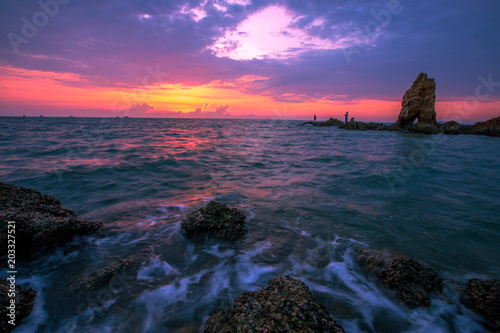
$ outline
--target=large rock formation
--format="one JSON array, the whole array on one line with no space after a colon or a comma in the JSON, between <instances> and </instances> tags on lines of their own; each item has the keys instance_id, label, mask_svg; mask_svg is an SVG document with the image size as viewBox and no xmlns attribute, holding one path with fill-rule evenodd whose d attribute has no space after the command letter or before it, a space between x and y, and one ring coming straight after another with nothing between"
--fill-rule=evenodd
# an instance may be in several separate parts
<instances>
[{"instance_id":1,"label":"large rock formation","mask_svg":"<svg viewBox=\"0 0 500 333\"><path fill-rule=\"evenodd\" d=\"M474 311L480 314L488 321L487 326L492 329L493 332L500 332L500 282L497 280L488 280L470 279L467 284L467 291L470 304L469 305Z\"/></svg>"},{"instance_id":2,"label":"large rock formation","mask_svg":"<svg viewBox=\"0 0 500 333\"><path fill-rule=\"evenodd\" d=\"M403 97L402 104L402 108L398 118L397 123L403 128L412 124L417 118L419 123L436 124L436 118L435 105L436 97L435 93L436 85L434 79L428 78L426 73L420 73L412 85L411 88L407 90Z\"/></svg>"},{"instance_id":3,"label":"large rock formation","mask_svg":"<svg viewBox=\"0 0 500 333\"><path fill-rule=\"evenodd\" d=\"M386 252L375 250L360 249L357 252L358 259L367 271L371 271L390 289L394 290L401 301L411 308L430 305L430 294L435 291L442 292L441 280L436 272L431 268L407 256L392 256Z\"/></svg>"},{"instance_id":4,"label":"large rock formation","mask_svg":"<svg viewBox=\"0 0 500 333\"><path fill-rule=\"evenodd\" d=\"M236 299L232 307L227 310L219 311L212 314L206 323L204 333L238 332L325 332L340 333L344 332L343 328L330 317L325 307L321 305L305 284L301 281L287 276L283 277L279 276L277 278L270 280L268 286L263 290L255 292L246 292Z\"/></svg>"},{"instance_id":5,"label":"large rock formation","mask_svg":"<svg viewBox=\"0 0 500 333\"><path fill-rule=\"evenodd\" d=\"M15 284L13 286L8 279L2 277L0 280L0 332L9 332L20 325L24 318L30 314L33 308L36 294L32 289L25 289ZM15 297L10 297L11 290L15 290ZM8 322L14 318L15 325L13 325ZM12 306L11 300L15 301L15 306Z\"/></svg>"},{"instance_id":6,"label":"large rock formation","mask_svg":"<svg viewBox=\"0 0 500 333\"><path fill-rule=\"evenodd\" d=\"M234 208L229 208L224 204L213 201L211 201L207 206L196 211L189 213L186 218L182 221L181 226L186 232L188 237L193 237L207 235L224 240L236 240L245 235L247 231L244 227L245 214L242 212Z\"/></svg>"},{"instance_id":7,"label":"large rock formation","mask_svg":"<svg viewBox=\"0 0 500 333\"><path fill-rule=\"evenodd\" d=\"M16 258L21 259L31 258L43 250L50 249L56 244L61 244L69 241L76 235L84 235L92 233L102 227L102 223L83 220L76 217L76 213L62 207L60 202L54 198L31 189L0 183L0 247L7 249L7 233L9 221L15 221L16 251Z\"/></svg>"}]
</instances>

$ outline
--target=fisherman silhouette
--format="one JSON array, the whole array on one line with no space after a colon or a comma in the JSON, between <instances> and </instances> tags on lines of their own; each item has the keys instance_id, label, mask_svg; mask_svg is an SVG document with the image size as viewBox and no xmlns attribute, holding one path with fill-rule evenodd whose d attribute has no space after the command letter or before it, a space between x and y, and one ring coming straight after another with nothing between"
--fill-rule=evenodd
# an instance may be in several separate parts
<instances>
[{"instance_id":1,"label":"fisherman silhouette","mask_svg":"<svg viewBox=\"0 0 500 333\"><path fill-rule=\"evenodd\" d=\"M345 122L347 125L348 119L348 112L346 112L345 115Z\"/></svg>"},{"instance_id":2,"label":"fisherman silhouette","mask_svg":"<svg viewBox=\"0 0 500 333\"><path fill-rule=\"evenodd\" d=\"M314 113L314 121L315 123L317 118L315 114Z\"/></svg>"}]
</instances>

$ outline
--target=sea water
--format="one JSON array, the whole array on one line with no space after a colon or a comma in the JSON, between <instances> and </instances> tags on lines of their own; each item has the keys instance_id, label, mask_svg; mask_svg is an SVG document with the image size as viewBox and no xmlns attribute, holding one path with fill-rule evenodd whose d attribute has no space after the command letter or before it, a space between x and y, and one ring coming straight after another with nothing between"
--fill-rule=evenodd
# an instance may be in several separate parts
<instances>
[{"instance_id":1,"label":"sea water","mask_svg":"<svg viewBox=\"0 0 500 333\"><path fill-rule=\"evenodd\" d=\"M38 292L33 313L14 332L199 332L212 311L229 307L240 294L265 288L269 279L283 274L302 279L329 312L348 332L482 332L481 319L461 304L467 278L500 279L500 139L481 136L424 135L400 132L354 131L300 125L300 121L246 120L81 118L2 118L0 122L0 181L39 190L60 200L63 206L77 212L82 218L104 222L103 232L75 239L72 243L34 261L18 265L18 282ZM356 261L355 252L357 248L378 248L413 257L431 266L443 277L444 294L434 297L429 308L409 309L398 302L371 276L363 271ZM180 223L187 213L204 206L213 199L246 212L248 235L236 244L216 241L191 242L180 229ZM138 271L96 291L75 293L66 288L74 279L122 260L127 258L140 266Z\"/></svg>"}]
</instances>

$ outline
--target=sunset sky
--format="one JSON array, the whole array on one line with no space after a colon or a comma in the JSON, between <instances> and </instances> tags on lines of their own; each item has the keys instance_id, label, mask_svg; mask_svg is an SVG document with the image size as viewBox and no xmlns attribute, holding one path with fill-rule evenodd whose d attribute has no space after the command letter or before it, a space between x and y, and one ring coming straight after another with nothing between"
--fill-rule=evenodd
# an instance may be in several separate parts
<instances>
[{"instance_id":1,"label":"sunset sky","mask_svg":"<svg viewBox=\"0 0 500 333\"><path fill-rule=\"evenodd\" d=\"M333 117L342 119L346 110L357 120L394 122L400 110L402 96L421 71L436 79L438 121L455 119L465 124L500 116L500 0L465 1L391 0L378 1L216 0L162 1L100 0L0 0L0 116L57 116L110 117L127 115L131 117L162 117L311 119L315 113L320 121Z\"/></svg>"}]
</instances>

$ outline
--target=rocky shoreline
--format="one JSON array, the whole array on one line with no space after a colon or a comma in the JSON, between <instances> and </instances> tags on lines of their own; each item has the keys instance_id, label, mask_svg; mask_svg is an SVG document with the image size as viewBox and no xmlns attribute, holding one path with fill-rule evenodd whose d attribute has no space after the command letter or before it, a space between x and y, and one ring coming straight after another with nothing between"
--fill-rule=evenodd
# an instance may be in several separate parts
<instances>
[{"instance_id":1,"label":"rocky shoreline","mask_svg":"<svg viewBox=\"0 0 500 333\"><path fill-rule=\"evenodd\" d=\"M426 73L420 73L410 88L405 93L402 100L402 109L397 119L396 123L389 125L381 123L355 121L353 120L346 122L333 118L325 122L306 122L301 125L312 125L318 127L328 127L335 126L341 129L367 131L365 130L378 131L406 131L415 133L430 134L443 134L450 135L467 134L500 137L500 116L488 120L483 122L478 122L473 125L463 125L453 120L442 124L437 123L436 118L435 104L436 98L435 92L436 86L434 79L428 78ZM419 121L414 124L415 119Z\"/></svg>"},{"instance_id":2,"label":"rocky shoreline","mask_svg":"<svg viewBox=\"0 0 500 333\"><path fill-rule=\"evenodd\" d=\"M246 292L236 298L233 305L227 309L219 309L211 314L205 325L204 332L345 332L342 328L319 302L303 281L287 276L279 276L270 280L266 288L253 292ZM65 244L75 235L93 233L102 227L101 223L78 219L75 213L62 207L58 200L34 190L0 183L0 201L2 208L0 215L1 228L5 229L9 219L16 220L16 232L30 239L34 244L20 243L19 248L27 246L25 261L36 258L53 248L53 243ZM429 307L432 297L439 297L442 292L441 277L429 266L412 258L374 249L361 248L356 251L359 268L376 277L389 296L396 299L409 308ZM248 233L244 226L245 213L212 200L207 206L189 213L181 224L188 237L193 240L206 236L225 241L235 241ZM484 326L494 332L500 332L500 281L469 279L463 301L466 306L484 318ZM131 267L135 271L131 276L135 277L137 263L126 259L79 277L68 283L66 288L71 292L97 292ZM15 289L15 297L17 325L32 312L36 294L32 289L23 288L2 277L0 284L2 295L0 301L3 320L0 324L5 333L14 328L6 322L6 309L12 298L7 293ZM343 318L336 315L337 321Z\"/></svg>"}]
</instances>

